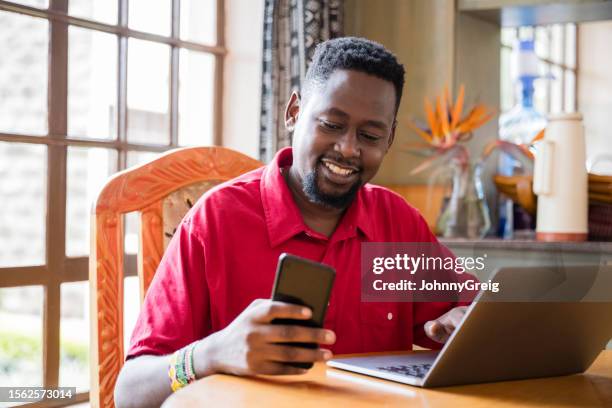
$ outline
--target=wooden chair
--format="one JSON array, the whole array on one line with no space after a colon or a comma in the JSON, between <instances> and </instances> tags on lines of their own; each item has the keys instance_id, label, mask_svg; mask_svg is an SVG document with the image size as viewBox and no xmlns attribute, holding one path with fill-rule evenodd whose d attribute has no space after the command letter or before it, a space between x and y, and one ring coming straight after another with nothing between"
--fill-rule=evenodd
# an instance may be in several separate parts
<instances>
[{"instance_id":1,"label":"wooden chair","mask_svg":"<svg viewBox=\"0 0 612 408\"><path fill-rule=\"evenodd\" d=\"M91 251L89 268L91 324L91 382L90 401L92 407L114 407L113 392L117 377L124 360L123 307L124 257L123 214L136 211L140 214L140 242L137 260L141 302L151 281L165 249L178 224L187 211L204 192L215 185L262 166L260 162L242 154L223 147L198 147L173 150L146 164L120 172L108 181L99 194L92 208L91 227Z\"/></svg>"}]
</instances>

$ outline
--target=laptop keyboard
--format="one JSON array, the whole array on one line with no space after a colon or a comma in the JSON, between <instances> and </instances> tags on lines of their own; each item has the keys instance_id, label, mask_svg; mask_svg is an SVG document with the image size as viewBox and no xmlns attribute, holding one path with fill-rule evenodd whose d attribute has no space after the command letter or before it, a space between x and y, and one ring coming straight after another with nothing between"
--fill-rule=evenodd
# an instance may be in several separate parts
<instances>
[{"instance_id":1,"label":"laptop keyboard","mask_svg":"<svg viewBox=\"0 0 612 408\"><path fill-rule=\"evenodd\" d=\"M402 375L420 378L423 378L431 367L431 364L415 364L413 365L400 365L381 367L377 367L377 369L384 371Z\"/></svg>"}]
</instances>

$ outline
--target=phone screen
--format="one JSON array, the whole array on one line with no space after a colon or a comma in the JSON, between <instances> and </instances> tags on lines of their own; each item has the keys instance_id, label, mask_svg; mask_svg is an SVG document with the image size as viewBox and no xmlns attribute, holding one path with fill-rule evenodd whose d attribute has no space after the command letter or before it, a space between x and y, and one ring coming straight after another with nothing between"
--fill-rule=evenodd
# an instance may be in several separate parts
<instances>
[{"instance_id":1,"label":"phone screen","mask_svg":"<svg viewBox=\"0 0 612 408\"><path fill-rule=\"evenodd\" d=\"M272 298L274 300L308 306L312 311L312 318L308 321L297 322L293 320L293 324L299 324L319 327L323 326L326 311L335 275L334 269L326 265L283 253L279 258L277 273Z\"/></svg>"}]
</instances>

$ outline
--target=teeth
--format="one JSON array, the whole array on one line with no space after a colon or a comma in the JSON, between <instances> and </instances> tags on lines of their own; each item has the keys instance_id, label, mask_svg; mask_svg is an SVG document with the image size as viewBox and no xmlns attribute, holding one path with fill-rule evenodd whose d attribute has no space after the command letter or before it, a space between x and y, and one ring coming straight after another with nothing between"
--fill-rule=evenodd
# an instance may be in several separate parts
<instances>
[{"instance_id":1,"label":"teeth","mask_svg":"<svg viewBox=\"0 0 612 408\"><path fill-rule=\"evenodd\" d=\"M335 174L346 176L351 175L354 171L355 170L345 169L340 167L333 164L329 162L324 162L324 164L329 170Z\"/></svg>"}]
</instances>

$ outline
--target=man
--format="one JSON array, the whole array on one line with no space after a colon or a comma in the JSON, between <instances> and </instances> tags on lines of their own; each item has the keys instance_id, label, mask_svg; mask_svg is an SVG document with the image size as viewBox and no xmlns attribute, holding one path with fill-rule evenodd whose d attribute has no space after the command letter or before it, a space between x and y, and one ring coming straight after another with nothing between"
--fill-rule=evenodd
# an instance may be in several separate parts
<instances>
[{"instance_id":1,"label":"man","mask_svg":"<svg viewBox=\"0 0 612 408\"><path fill-rule=\"evenodd\" d=\"M452 303L360 303L360 248L362 242L437 242L423 218L400 197L383 188L366 184L376 173L394 138L397 114L404 82L404 70L393 55L377 43L358 38L342 38L325 42L317 47L301 95L294 93L287 105L285 119L286 127L293 131L293 148L281 150L269 165L221 185L205 194L183 220L166 252L148 292L132 338L131 346L116 386L115 397L117 406L140 406L159 405L171 392L171 382L178 353L188 347L193 358L193 379L220 372L241 375L266 374L298 374L305 371L283 363L325 361L334 353L347 353L410 349L414 343L436 349L446 340L463 315L465 309ZM278 257L283 251L331 265L337 272L324 329L269 324L275 318L306 319L311 315L307 308L269 300ZM312 342L322 344L320 349L307 349L277 343Z\"/></svg>"}]
</instances>

